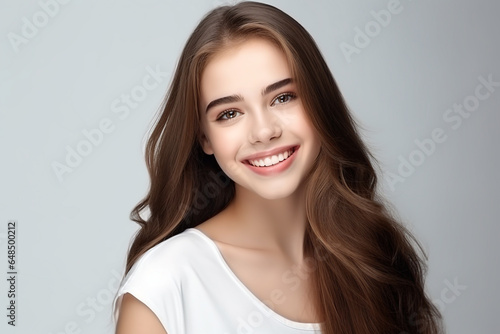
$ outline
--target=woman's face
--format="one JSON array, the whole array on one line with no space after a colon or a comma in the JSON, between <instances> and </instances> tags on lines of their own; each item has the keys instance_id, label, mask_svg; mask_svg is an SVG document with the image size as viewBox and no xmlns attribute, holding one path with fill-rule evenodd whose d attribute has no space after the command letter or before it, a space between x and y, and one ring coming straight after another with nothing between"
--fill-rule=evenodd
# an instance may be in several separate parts
<instances>
[{"instance_id":1,"label":"woman's face","mask_svg":"<svg viewBox=\"0 0 500 334\"><path fill-rule=\"evenodd\" d=\"M233 46L218 53L210 60L202 74L200 103L201 121L203 132L202 146L205 153L214 155L220 167L235 183L236 189L243 187L266 199L277 199L292 195L297 189L312 165L320 150L320 141L307 118L284 54L276 46L264 39L254 38Z\"/></svg>"}]
</instances>

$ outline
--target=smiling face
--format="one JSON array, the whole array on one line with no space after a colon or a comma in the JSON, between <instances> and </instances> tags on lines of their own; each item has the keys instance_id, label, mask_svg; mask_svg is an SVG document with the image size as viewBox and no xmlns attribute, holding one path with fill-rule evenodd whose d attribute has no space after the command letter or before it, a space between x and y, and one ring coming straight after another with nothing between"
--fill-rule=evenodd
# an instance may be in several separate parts
<instances>
[{"instance_id":1,"label":"smiling face","mask_svg":"<svg viewBox=\"0 0 500 334\"><path fill-rule=\"evenodd\" d=\"M284 53L273 44L264 39L254 38L232 46L216 54L208 63L202 74L200 94L200 107L203 136L201 143L205 153L214 155L220 167L235 183L236 192L242 187L267 199L283 198L293 194L305 178L320 150L320 142L306 115L296 88Z\"/></svg>"}]
</instances>

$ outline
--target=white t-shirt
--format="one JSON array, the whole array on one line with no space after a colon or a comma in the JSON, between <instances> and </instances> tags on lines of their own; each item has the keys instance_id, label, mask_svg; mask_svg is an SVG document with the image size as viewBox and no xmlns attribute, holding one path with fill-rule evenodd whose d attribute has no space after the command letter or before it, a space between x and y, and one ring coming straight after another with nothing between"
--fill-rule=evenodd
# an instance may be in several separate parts
<instances>
[{"instance_id":1,"label":"white t-shirt","mask_svg":"<svg viewBox=\"0 0 500 334\"><path fill-rule=\"evenodd\" d=\"M183 232L160 243L147 251L136 261L118 289L118 293L114 301L115 309L115 323L118 318L119 310L123 294L129 292L146 305L156 314L168 334L304 334L320 334L320 324L294 322L278 314L257 298L233 273L223 258L216 244L202 232L194 228L189 228Z\"/></svg>"}]
</instances>

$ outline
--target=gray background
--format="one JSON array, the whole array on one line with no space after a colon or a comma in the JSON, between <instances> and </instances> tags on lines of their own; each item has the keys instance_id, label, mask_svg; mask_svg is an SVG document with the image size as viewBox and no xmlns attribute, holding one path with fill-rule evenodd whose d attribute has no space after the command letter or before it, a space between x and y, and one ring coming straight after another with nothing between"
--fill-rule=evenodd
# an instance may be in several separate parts
<instances>
[{"instance_id":1,"label":"gray background","mask_svg":"<svg viewBox=\"0 0 500 334\"><path fill-rule=\"evenodd\" d=\"M129 211L146 193L148 182L143 156L145 135L166 89L183 44L202 15L223 1L75 1L51 7L52 16L43 13L42 3L56 3L51 0L14 2L2 0L0 14L0 148L1 152L0 195L0 240L2 277L7 276L6 232L8 219L18 220L18 303L16 329L8 325L2 310L1 333L111 333L110 304L124 267L127 247L138 225L128 220ZM429 255L428 292L442 310L449 333L498 333L499 271L497 265L499 200L499 123L500 87L493 87L488 97L480 101L473 97L482 77L500 83L499 4L493 1L400 1L399 10L379 31L371 30L370 41L349 58L342 52L341 45L356 45L356 29L377 29L372 11L387 9L391 1L331 1L268 1L294 16L315 37L352 111L363 127L362 135L381 163L380 180L381 190L421 241ZM112 123L111 128L78 165L59 179L53 169L55 161L64 164L68 147L75 149L86 139L82 131L96 129L102 121ZM470 116L462 119L459 127L443 118L454 104L469 103ZM402 160L411 158L419 164L392 188L387 178L392 173L397 174ZM428 154L420 153L415 141L430 138L433 131L441 131L446 140L438 143ZM144 76L157 68L163 73L156 88L149 90L141 88ZM17 47L11 41L13 35L23 39L23 27L35 21L40 26ZM7 306L7 283L4 277L0 282L1 310ZM127 112L121 96L133 93L137 100Z\"/></svg>"}]
</instances>

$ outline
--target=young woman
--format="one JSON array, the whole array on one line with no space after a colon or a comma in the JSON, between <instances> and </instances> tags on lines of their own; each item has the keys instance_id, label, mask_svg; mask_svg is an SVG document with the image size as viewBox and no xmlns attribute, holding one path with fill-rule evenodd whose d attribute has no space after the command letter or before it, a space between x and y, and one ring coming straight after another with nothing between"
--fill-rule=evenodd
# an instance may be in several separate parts
<instances>
[{"instance_id":1,"label":"young woman","mask_svg":"<svg viewBox=\"0 0 500 334\"><path fill-rule=\"evenodd\" d=\"M376 194L377 177L368 152L357 131L356 125L327 66L311 36L293 18L271 6L252 1L214 9L200 22L184 48L161 114L148 141L146 158L151 180L149 194L132 210L132 219L141 225L129 251L125 275L114 303L118 334L281 333L371 333L440 333L440 314L424 292L425 265L419 244L389 212L388 207ZM148 210L147 219L139 215Z\"/></svg>"}]
</instances>

